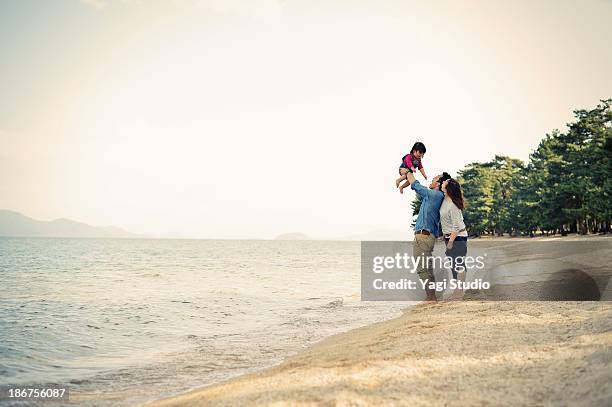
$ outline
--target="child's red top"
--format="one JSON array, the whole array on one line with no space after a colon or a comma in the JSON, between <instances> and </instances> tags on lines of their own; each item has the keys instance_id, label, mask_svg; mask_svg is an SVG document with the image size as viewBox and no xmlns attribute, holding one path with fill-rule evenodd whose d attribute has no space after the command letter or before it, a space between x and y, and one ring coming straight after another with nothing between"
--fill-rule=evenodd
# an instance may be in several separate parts
<instances>
[{"instance_id":1,"label":"child's red top","mask_svg":"<svg viewBox=\"0 0 612 407\"><path fill-rule=\"evenodd\" d=\"M403 161L407 168L415 168L422 169L423 167L421 161L415 157L411 154L409 154L403 157Z\"/></svg>"}]
</instances>

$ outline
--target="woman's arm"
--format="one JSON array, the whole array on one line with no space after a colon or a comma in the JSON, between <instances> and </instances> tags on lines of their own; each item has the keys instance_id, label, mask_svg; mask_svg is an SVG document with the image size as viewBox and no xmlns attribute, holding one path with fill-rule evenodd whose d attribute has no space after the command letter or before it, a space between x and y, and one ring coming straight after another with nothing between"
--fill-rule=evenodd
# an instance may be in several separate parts
<instances>
[{"instance_id":1,"label":"woman's arm","mask_svg":"<svg viewBox=\"0 0 612 407\"><path fill-rule=\"evenodd\" d=\"M457 232L451 232L450 235L449 240L447 244L447 249L450 250L453 248L453 243L457 236Z\"/></svg>"},{"instance_id":2,"label":"woman's arm","mask_svg":"<svg viewBox=\"0 0 612 407\"><path fill-rule=\"evenodd\" d=\"M463 221L462 211L458 207L453 204L450 210L450 215L452 227L452 231L450 234L449 240L447 246L448 250L452 249L454 240L455 240L459 232L460 231L465 228Z\"/></svg>"}]
</instances>

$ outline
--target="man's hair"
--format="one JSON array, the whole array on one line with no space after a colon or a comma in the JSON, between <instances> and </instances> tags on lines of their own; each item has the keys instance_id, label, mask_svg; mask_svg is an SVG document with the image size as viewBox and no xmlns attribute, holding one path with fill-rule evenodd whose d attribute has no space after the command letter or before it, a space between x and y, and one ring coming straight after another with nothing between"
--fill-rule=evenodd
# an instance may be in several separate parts
<instances>
[{"instance_id":1,"label":"man's hair","mask_svg":"<svg viewBox=\"0 0 612 407\"><path fill-rule=\"evenodd\" d=\"M416 142L413 146L411 150L411 154L412 153L415 151L422 152L420 153L424 154L426 153L426 149L425 145L421 142Z\"/></svg>"},{"instance_id":2,"label":"man's hair","mask_svg":"<svg viewBox=\"0 0 612 407\"><path fill-rule=\"evenodd\" d=\"M439 179L438 178L438 182L440 190L441 190L442 184L445 181L452 178L451 177L450 174L446 173L448 172L443 172Z\"/></svg>"}]
</instances>

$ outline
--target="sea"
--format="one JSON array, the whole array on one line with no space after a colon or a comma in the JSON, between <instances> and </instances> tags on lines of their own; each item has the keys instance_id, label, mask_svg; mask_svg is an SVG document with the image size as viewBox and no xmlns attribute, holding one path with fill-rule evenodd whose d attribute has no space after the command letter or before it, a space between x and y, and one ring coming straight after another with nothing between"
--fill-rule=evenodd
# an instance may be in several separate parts
<instances>
[{"instance_id":1,"label":"sea","mask_svg":"<svg viewBox=\"0 0 612 407\"><path fill-rule=\"evenodd\" d=\"M26 387L35 385L54 384L69 388L70 399L40 405L125 406L134 405L177 394L271 366L328 336L398 316L411 303L401 302L360 302L360 243L343 241L192 240L160 239L0 238L0 386ZM35 401L17 402L2 399L0 405L39 405Z\"/></svg>"}]
</instances>

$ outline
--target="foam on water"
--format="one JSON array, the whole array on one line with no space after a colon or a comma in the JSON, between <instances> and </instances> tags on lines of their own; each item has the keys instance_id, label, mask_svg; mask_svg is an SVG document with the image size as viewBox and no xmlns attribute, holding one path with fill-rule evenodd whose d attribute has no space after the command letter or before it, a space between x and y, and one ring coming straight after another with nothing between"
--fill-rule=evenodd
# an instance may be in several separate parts
<instances>
[{"instance_id":1,"label":"foam on water","mask_svg":"<svg viewBox=\"0 0 612 407\"><path fill-rule=\"evenodd\" d=\"M405 303L360 303L359 242L94 239L0 238L0 313L0 384L64 383L70 386L73 404L94 405L125 405L157 398L215 382L278 363L284 358L327 336L398 315Z\"/></svg>"}]
</instances>

